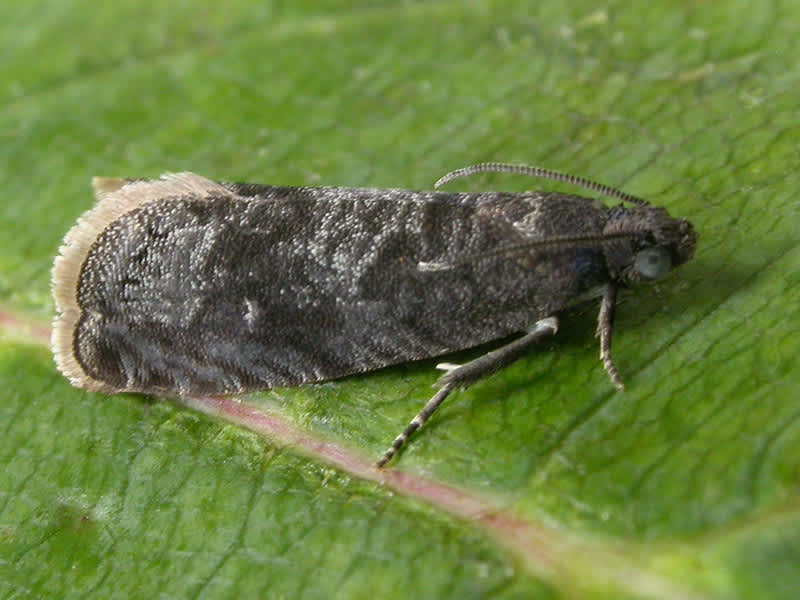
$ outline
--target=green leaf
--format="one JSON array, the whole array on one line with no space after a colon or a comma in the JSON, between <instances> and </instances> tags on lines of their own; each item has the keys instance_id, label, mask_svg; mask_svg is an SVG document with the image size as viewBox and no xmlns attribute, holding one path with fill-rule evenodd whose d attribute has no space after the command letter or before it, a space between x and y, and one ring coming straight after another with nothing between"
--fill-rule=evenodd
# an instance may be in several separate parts
<instances>
[{"instance_id":1,"label":"green leaf","mask_svg":"<svg viewBox=\"0 0 800 600\"><path fill-rule=\"evenodd\" d=\"M800 15L792 2L645 3L381 2L94 3L77 1L6 3L0 8L0 174L4 196L0 210L0 597L407 598L794 598L800 583L800 403L798 134ZM657 286L624 294L616 315L614 355L628 389L614 392L597 358L594 306L565 314L555 340L486 381L451 397L385 474L370 466L432 393L435 359L305 388L275 390L234 400L195 399L186 405L128 395L106 396L75 390L55 371L46 341L52 308L48 274L62 235L92 203L88 180L94 175L152 177L166 171L192 170L217 179L271 183L424 188L449 169L486 160L529 163L580 174L621 188L692 220L700 234L697 258ZM499 174L453 183L452 189L574 189ZM480 355L479 349L452 357L457 361Z\"/></svg>"}]
</instances>

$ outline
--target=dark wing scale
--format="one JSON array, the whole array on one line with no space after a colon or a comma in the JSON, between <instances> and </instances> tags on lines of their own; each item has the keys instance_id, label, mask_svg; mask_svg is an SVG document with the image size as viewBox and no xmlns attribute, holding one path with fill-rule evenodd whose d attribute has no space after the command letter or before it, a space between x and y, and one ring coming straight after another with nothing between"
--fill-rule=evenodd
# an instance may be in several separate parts
<instances>
[{"instance_id":1,"label":"dark wing scale","mask_svg":"<svg viewBox=\"0 0 800 600\"><path fill-rule=\"evenodd\" d=\"M172 198L154 202L123 216L98 239L97 246L118 247L110 264L108 249L87 258L85 290L94 290L81 300L86 334L76 352L92 377L135 392L230 393L324 380L462 349L518 332L567 305L577 295L606 280L601 252L591 248L558 248L504 257L502 253L450 269L427 271L419 268L419 262L459 263L459 258L475 256L537 236L569 232L578 218L601 231L605 213L583 198L533 194L452 194L341 188L294 188L225 184L238 198L214 195L204 200ZM104 298L123 298L119 305L109 305Z\"/></svg>"}]
</instances>

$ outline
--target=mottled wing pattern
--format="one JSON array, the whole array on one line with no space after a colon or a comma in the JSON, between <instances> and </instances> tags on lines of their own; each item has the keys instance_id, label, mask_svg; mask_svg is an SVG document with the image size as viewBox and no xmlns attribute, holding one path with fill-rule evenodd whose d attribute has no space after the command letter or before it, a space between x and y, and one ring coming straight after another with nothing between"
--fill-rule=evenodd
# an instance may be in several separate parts
<instances>
[{"instance_id":1,"label":"mottled wing pattern","mask_svg":"<svg viewBox=\"0 0 800 600\"><path fill-rule=\"evenodd\" d=\"M75 332L75 353L90 376L119 389L148 392L229 393L323 380L470 347L520 331L569 304L572 299L607 279L602 253L594 247L558 247L505 255L497 249L581 229L602 231L606 210L581 197L534 193L522 194L497 193L459 194L347 188L301 188L223 184L200 197L179 192L145 204L113 220L98 237L81 270L78 295L82 313ZM420 268L420 263L446 265L434 270Z\"/></svg>"}]
</instances>

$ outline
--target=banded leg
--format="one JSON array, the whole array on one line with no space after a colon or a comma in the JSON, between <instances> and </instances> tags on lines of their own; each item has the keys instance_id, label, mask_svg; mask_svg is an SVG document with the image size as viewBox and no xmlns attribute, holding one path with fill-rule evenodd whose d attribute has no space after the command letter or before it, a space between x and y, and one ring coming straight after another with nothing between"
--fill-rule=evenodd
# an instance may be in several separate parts
<instances>
[{"instance_id":1,"label":"banded leg","mask_svg":"<svg viewBox=\"0 0 800 600\"><path fill-rule=\"evenodd\" d=\"M557 333L558 321L554 316L538 321L528 333L504 346L488 353L461 366L448 364L438 365L448 371L434 384L440 388L395 440L377 463L378 468L385 466L400 449L414 432L421 427L455 388L464 388L481 379L496 372L527 354L531 347L545 337Z\"/></svg>"},{"instance_id":2,"label":"banded leg","mask_svg":"<svg viewBox=\"0 0 800 600\"><path fill-rule=\"evenodd\" d=\"M613 324L616 300L616 292L617 288L614 284L610 283L605 286L598 315L598 321L597 334L600 338L600 358L605 369L613 385L619 390L624 390L624 385L611 356L611 345Z\"/></svg>"}]
</instances>

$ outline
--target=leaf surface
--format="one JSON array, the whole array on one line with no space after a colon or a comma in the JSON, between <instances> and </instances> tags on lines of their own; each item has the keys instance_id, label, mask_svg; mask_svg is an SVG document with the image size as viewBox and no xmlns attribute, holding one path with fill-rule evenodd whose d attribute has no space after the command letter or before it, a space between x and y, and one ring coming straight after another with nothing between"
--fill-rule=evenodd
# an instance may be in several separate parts
<instances>
[{"instance_id":1,"label":"leaf surface","mask_svg":"<svg viewBox=\"0 0 800 600\"><path fill-rule=\"evenodd\" d=\"M77 1L5 4L0 10L0 174L5 195L0 216L0 597L407 598L792 598L800 585L800 338L797 334L800 299L798 171L800 17L793 2L649 3L360 2L101 4ZM566 313L558 337L508 369L448 400L385 475L369 466L432 393L436 359L315 386L275 390L232 401L199 400L188 407L160 399L92 394L73 389L55 370L48 347L47 328L53 312L48 273L63 234L91 204L90 176L154 177L165 171L191 170L215 179L301 185L345 185L426 189L447 170L482 161L522 162L567 171L614 185L692 220L701 235L696 259L657 286L624 293L617 311L613 352L628 389L614 392L597 358L594 306ZM447 189L575 189L494 174L454 183ZM459 362L479 355L485 347L451 357Z\"/></svg>"}]
</instances>

